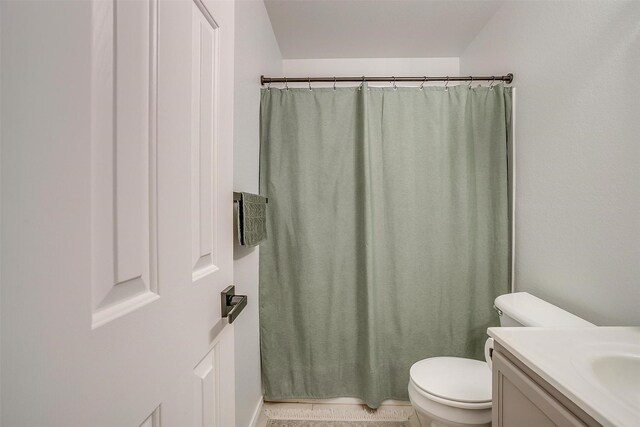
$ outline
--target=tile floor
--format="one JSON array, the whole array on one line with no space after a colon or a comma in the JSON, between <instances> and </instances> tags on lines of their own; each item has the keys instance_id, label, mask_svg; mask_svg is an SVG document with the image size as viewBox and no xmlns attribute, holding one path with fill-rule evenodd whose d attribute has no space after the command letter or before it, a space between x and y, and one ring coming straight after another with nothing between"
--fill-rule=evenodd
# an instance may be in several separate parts
<instances>
[{"instance_id":1,"label":"tile floor","mask_svg":"<svg viewBox=\"0 0 640 427\"><path fill-rule=\"evenodd\" d=\"M313 410L317 409L340 408L350 409L353 408L363 408L365 405L349 404L305 403L287 403L265 402L263 406L263 409L256 423L256 427L266 427L268 419L263 411L268 408L298 409ZM411 427L422 427L414 410L409 420ZM407 402L406 404L397 404L398 402L394 402L394 404L383 404L381 405L387 408L405 408L411 405Z\"/></svg>"}]
</instances>

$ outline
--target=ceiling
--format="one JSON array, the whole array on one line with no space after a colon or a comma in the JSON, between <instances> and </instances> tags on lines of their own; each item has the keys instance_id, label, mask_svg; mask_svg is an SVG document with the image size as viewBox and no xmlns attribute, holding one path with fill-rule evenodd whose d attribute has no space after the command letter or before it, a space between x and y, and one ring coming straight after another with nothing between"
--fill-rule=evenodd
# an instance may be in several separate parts
<instances>
[{"instance_id":1,"label":"ceiling","mask_svg":"<svg viewBox=\"0 0 640 427\"><path fill-rule=\"evenodd\" d=\"M283 59L336 58L401 58L458 57L494 14L504 1L475 0L264 0Z\"/></svg>"}]
</instances>

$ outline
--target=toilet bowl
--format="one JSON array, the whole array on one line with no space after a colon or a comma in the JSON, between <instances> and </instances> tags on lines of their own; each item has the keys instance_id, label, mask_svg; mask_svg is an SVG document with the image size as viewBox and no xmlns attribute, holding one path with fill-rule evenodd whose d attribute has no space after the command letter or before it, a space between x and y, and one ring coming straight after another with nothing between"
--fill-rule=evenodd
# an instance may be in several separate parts
<instances>
[{"instance_id":1,"label":"toilet bowl","mask_svg":"<svg viewBox=\"0 0 640 427\"><path fill-rule=\"evenodd\" d=\"M485 362L469 359L453 357L435 357L422 360L414 364L410 369L409 397L413 407L417 410L421 425L426 426L458 427L487 426L491 425L491 371Z\"/></svg>"},{"instance_id":2,"label":"toilet bowl","mask_svg":"<svg viewBox=\"0 0 640 427\"><path fill-rule=\"evenodd\" d=\"M490 351L494 342L489 338L485 347L486 362L456 357L436 357L420 360L411 367L408 389L410 401L417 413L422 427L479 427L491 425L491 358ZM576 316L525 292L501 295L495 301L495 307L500 317L500 326L576 327L593 327L596 326Z\"/></svg>"}]
</instances>

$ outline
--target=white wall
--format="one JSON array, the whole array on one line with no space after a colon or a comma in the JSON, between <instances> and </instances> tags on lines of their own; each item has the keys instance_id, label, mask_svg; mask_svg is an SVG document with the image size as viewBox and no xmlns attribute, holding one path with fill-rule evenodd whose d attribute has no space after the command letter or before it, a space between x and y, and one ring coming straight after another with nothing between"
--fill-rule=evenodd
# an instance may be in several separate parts
<instances>
[{"instance_id":1,"label":"white wall","mask_svg":"<svg viewBox=\"0 0 640 427\"><path fill-rule=\"evenodd\" d=\"M528 2L506 2L461 56L461 75L514 72L518 93L516 127L517 157L515 286L563 307L599 325L640 325L640 74L640 2Z\"/></svg>"},{"instance_id":2,"label":"white wall","mask_svg":"<svg viewBox=\"0 0 640 427\"><path fill-rule=\"evenodd\" d=\"M459 58L351 58L345 59L339 58L337 59L295 59L283 61L283 75L288 77L327 76L390 76L394 75L401 76L445 76L449 75L456 76L459 72ZM327 84L313 83L312 86L331 86L332 83ZM420 83L402 83L402 86L420 85ZM341 86L353 86L353 83L346 83ZM371 85L384 85L384 83L371 83Z\"/></svg>"},{"instance_id":3,"label":"white wall","mask_svg":"<svg viewBox=\"0 0 640 427\"><path fill-rule=\"evenodd\" d=\"M235 44L235 67L234 190L258 193L259 163L259 114L260 92L259 78L261 74L281 75L282 59L262 0L237 0L235 14L236 23ZM248 249L236 245L234 249L234 277L237 294L248 294L248 305L235 322L236 386L236 423L238 427L248 427L256 409L262 398L260 363L258 310L258 248Z\"/></svg>"}]
</instances>

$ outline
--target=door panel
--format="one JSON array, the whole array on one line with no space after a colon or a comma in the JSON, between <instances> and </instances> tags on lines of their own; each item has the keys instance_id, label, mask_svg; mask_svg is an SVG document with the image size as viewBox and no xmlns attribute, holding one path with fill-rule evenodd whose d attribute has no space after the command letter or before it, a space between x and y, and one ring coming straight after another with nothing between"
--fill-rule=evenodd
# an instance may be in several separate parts
<instances>
[{"instance_id":1,"label":"door panel","mask_svg":"<svg viewBox=\"0 0 640 427\"><path fill-rule=\"evenodd\" d=\"M158 299L157 272L157 233L156 168L157 66L157 3L153 0L129 2L123 1L95 3L93 20L101 25L94 26L94 41L92 121L94 149L92 161L91 193L92 197L93 275L92 281L93 301L92 327L98 327Z\"/></svg>"},{"instance_id":2,"label":"door panel","mask_svg":"<svg viewBox=\"0 0 640 427\"><path fill-rule=\"evenodd\" d=\"M234 408L233 396L228 396L229 374L233 375L234 366L232 354L229 350L229 346L233 349L234 342L228 327L214 342L213 347L193 370L195 378L194 385L194 403L195 409L193 427L219 427L234 426L234 421L229 410Z\"/></svg>"},{"instance_id":3,"label":"door panel","mask_svg":"<svg viewBox=\"0 0 640 427\"><path fill-rule=\"evenodd\" d=\"M157 407L149 417L139 426L142 427L159 427L160 425L160 407Z\"/></svg>"},{"instance_id":4,"label":"door panel","mask_svg":"<svg viewBox=\"0 0 640 427\"><path fill-rule=\"evenodd\" d=\"M2 128L2 267L2 359L2 425L72 426L234 426L234 329L220 315L220 292L232 282L233 1L166 0L48 1L2 2Z\"/></svg>"},{"instance_id":5,"label":"door panel","mask_svg":"<svg viewBox=\"0 0 640 427\"><path fill-rule=\"evenodd\" d=\"M218 56L219 50L217 34L218 26L209 13L201 4L192 3L192 31L193 35L192 48L192 137L191 141L192 161L192 254L193 271L192 276L194 282L216 271L216 236L214 232L213 222L216 217L213 195L217 193L215 176L217 172L215 149L218 142L216 133L218 124L216 123L218 98Z\"/></svg>"}]
</instances>

